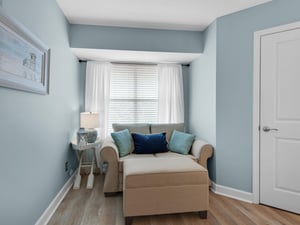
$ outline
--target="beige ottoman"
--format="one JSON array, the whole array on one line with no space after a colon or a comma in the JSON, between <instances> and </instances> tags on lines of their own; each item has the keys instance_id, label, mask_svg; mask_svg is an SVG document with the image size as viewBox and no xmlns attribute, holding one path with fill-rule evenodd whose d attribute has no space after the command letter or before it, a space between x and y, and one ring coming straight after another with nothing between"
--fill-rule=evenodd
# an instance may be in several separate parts
<instances>
[{"instance_id":1,"label":"beige ottoman","mask_svg":"<svg viewBox=\"0 0 300 225\"><path fill-rule=\"evenodd\" d=\"M131 159L124 161L123 206L123 213L127 224L131 224L132 217L136 216L166 214L188 212L200 212L200 218L206 218L209 204L209 182L207 170L191 159L184 157L176 158L163 158Z\"/></svg>"}]
</instances>

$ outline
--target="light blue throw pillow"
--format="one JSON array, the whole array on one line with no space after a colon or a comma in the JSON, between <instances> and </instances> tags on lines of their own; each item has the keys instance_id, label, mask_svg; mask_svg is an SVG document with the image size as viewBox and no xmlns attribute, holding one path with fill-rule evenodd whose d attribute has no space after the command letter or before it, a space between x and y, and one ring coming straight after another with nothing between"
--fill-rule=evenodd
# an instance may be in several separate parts
<instances>
[{"instance_id":1,"label":"light blue throw pillow","mask_svg":"<svg viewBox=\"0 0 300 225\"><path fill-rule=\"evenodd\" d=\"M120 157L121 157L125 156L129 154L131 150L131 137L130 133L128 129L127 129L111 133L111 135L118 149Z\"/></svg>"},{"instance_id":2,"label":"light blue throw pillow","mask_svg":"<svg viewBox=\"0 0 300 225\"><path fill-rule=\"evenodd\" d=\"M174 130L172 134L171 138L169 142L169 147L170 151L185 155L188 154L195 138L195 136L191 134L180 132L176 130Z\"/></svg>"}]
</instances>

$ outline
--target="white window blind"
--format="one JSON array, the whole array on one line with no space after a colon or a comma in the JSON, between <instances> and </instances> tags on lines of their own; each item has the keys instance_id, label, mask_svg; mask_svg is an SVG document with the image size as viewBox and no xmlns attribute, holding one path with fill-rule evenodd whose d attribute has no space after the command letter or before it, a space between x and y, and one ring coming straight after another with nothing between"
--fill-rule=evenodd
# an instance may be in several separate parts
<instances>
[{"instance_id":1,"label":"white window blind","mask_svg":"<svg viewBox=\"0 0 300 225\"><path fill-rule=\"evenodd\" d=\"M110 128L112 123L154 123L158 121L158 82L157 65L118 64L113 64L112 67L109 112L109 120Z\"/></svg>"}]
</instances>

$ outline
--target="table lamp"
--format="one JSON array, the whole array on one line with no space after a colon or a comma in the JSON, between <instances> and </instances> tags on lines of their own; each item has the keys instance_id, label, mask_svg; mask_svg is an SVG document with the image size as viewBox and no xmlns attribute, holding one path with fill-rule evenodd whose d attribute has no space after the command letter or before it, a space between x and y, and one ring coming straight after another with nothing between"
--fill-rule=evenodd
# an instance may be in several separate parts
<instances>
[{"instance_id":1,"label":"table lamp","mask_svg":"<svg viewBox=\"0 0 300 225\"><path fill-rule=\"evenodd\" d=\"M97 137L97 130L93 128L98 128L99 126L99 114L96 112L83 112L81 113L80 114L80 128L81 128L79 132L83 134L84 132L86 135L86 142L89 143L93 143L96 141ZM81 129L84 128L84 130Z\"/></svg>"}]
</instances>

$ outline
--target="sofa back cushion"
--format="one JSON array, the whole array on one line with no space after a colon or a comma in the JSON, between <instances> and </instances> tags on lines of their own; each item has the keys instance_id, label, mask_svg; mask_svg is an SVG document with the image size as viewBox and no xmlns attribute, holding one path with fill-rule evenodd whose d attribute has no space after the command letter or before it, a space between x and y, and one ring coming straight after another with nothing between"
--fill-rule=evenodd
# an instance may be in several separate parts
<instances>
[{"instance_id":1,"label":"sofa back cushion","mask_svg":"<svg viewBox=\"0 0 300 225\"><path fill-rule=\"evenodd\" d=\"M135 123L127 124L116 123L112 124L113 129L115 132L120 131L126 129L128 129L130 133L135 133L150 134L150 125L145 123Z\"/></svg>"},{"instance_id":2,"label":"sofa back cushion","mask_svg":"<svg viewBox=\"0 0 300 225\"><path fill-rule=\"evenodd\" d=\"M125 124L121 123L114 123L112 125L114 132L123 131L123 130L128 129L131 135L132 133L147 134L151 134L166 133L165 137L167 142L170 142L171 136L173 131L176 130L181 132L185 131L184 127L184 123L158 123L154 124L140 123L129 123ZM131 154L134 150L134 142L132 136L130 138L131 144L131 148L130 152Z\"/></svg>"},{"instance_id":3,"label":"sofa back cushion","mask_svg":"<svg viewBox=\"0 0 300 225\"><path fill-rule=\"evenodd\" d=\"M166 134L166 138L167 142L169 142L172 134L173 130L175 130L179 131L184 132L184 123L175 123L171 124L151 124L150 126L150 130L152 134L155 133L161 133L165 132Z\"/></svg>"}]
</instances>

